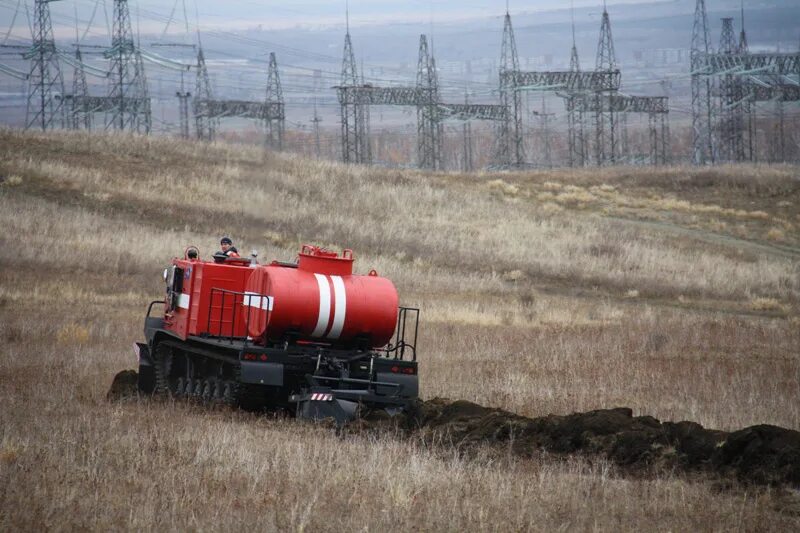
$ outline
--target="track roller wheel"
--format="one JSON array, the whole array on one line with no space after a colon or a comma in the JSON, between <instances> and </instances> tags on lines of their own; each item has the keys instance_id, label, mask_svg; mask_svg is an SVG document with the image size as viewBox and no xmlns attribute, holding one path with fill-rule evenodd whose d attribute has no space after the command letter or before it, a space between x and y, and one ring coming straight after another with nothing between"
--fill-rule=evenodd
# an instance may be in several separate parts
<instances>
[{"instance_id":1,"label":"track roller wheel","mask_svg":"<svg viewBox=\"0 0 800 533\"><path fill-rule=\"evenodd\" d=\"M218 379L214 381L211 401L216 404L222 403L224 395L224 382Z\"/></svg>"},{"instance_id":2,"label":"track roller wheel","mask_svg":"<svg viewBox=\"0 0 800 533\"><path fill-rule=\"evenodd\" d=\"M224 381L222 385L222 402L226 405L233 407L237 406L236 405L236 386L233 382L229 381Z\"/></svg>"},{"instance_id":3,"label":"track roller wheel","mask_svg":"<svg viewBox=\"0 0 800 533\"><path fill-rule=\"evenodd\" d=\"M211 401L213 397L213 394L215 386L213 380L204 380L203 385L201 396L202 401L207 403Z\"/></svg>"},{"instance_id":4,"label":"track roller wheel","mask_svg":"<svg viewBox=\"0 0 800 533\"><path fill-rule=\"evenodd\" d=\"M175 396L181 397L185 396L186 383L186 379L183 377L179 377L176 382L175 391Z\"/></svg>"},{"instance_id":5,"label":"track roller wheel","mask_svg":"<svg viewBox=\"0 0 800 533\"><path fill-rule=\"evenodd\" d=\"M184 383L183 391L182 392L182 396L188 398L192 396L194 389L195 385L195 381L191 378L187 378Z\"/></svg>"}]
</instances>

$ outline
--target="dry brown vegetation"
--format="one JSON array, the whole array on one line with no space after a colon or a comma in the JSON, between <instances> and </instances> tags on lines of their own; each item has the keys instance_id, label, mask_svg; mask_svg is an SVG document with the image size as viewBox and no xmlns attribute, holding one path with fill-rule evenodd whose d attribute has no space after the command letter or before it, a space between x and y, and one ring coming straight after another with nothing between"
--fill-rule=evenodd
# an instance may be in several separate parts
<instances>
[{"instance_id":1,"label":"dry brown vegetation","mask_svg":"<svg viewBox=\"0 0 800 533\"><path fill-rule=\"evenodd\" d=\"M208 256L221 234L231 234L241 250L258 249L262 258L292 259L303 241L356 250L358 271L374 268L396 282L404 303L422 307L420 354L423 396L460 398L530 416L621 406L665 420L691 420L726 431L763 422L800 430L800 181L796 167L621 169L458 175L350 167L261 152L252 148L111 135L39 134L0 130L0 140L0 458L0 530L27 529L505 530L602 529L606 530L793 529L800 527L800 499L791 491L717 485L713 480L674 475L653 478L623 475L603 460L501 457L491 453L463 456L449 449L387 435L339 437L329 429L229 411L210 411L179 403L149 402L107 403L104 395L115 372L135 365L130 345L140 338L145 304L161 295L160 271L169 259L194 243Z\"/></svg>"}]
</instances>

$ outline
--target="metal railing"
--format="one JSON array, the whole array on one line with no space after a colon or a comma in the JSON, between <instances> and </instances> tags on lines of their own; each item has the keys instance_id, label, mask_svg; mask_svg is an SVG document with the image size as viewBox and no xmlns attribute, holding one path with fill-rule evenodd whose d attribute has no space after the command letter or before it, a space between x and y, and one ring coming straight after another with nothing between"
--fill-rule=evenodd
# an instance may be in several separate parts
<instances>
[{"instance_id":1,"label":"metal railing","mask_svg":"<svg viewBox=\"0 0 800 533\"><path fill-rule=\"evenodd\" d=\"M406 349L410 352L411 360L416 362L416 351L419 323L419 308L400 307L399 310L394 342L386 346L385 350L386 356L401 360L405 360ZM413 337L407 341L406 337L407 335L411 336L413 330ZM409 323L408 322L413 322L413 329Z\"/></svg>"},{"instance_id":2,"label":"metal railing","mask_svg":"<svg viewBox=\"0 0 800 533\"><path fill-rule=\"evenodd\" d=\"M265 330L271 311L268 306L264 309L263 302L270 302L270 296L248 292L240 292L217 288L212 288L209 301L207 327L207 336L230 340L231 344L235 340L244 340L246 344L251 340L248 335L253 314L253 302L257 302L256 307L264 311L260 331ZM246 315L244 317L244 326L245 336L236 336L237 316L241 319L242 315L237 313L245 313L242 307L246 307ZM230 321L226 320L226 311L229 311ZM221 300L219 306L215 307L215 300ZM218 310L218 316L214 317L214 310ZM216 325L215 329L212 325Z\"/></svg>"}]
</instances>

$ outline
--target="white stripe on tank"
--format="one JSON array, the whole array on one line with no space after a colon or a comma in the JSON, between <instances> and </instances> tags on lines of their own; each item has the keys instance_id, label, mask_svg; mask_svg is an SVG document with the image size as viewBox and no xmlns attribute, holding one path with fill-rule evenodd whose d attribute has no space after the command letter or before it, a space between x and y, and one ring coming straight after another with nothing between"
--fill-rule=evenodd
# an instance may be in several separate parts
<instances>
[{"instance_id":1,"label":"white stripe on tank","mask_svg":"<svg viewBox=\"0 0 800 533\"><path fill-rule=\"evenodd\" d=\"M335 306L334 311L333 324L327 338L332 339L338 339L342 331L344 325L346 314L346 308L347 304L345 287L341 276L330 276L333 284L335 299Z\"/></svg>"},{"instance_id":2,"label":"white stripe on tank","mask_svg":"<svg viewBox=\"0 0 800 533\"><path fill-rule=\"evenodd\" d=\"M319 308L318 321L314 330L311 335L313 337L322 337L327 329L329 322L331 303L330 285L327 279L324 275L315 273L314 275L316 278L319 288L320 301Z\"/></svg>"},{"instance_id":3,"label":"white stripe on tank","mask_svg":"<svg viewBox=\"0 0 800 533\"><path fill-rule=\"evenodd\" d=\"M269 296L265 296L263 297L257 293L246 291L243 300L243 305L246 306L254 307L269 311L273 311L273 297Z\"/></svg>"}]
</instances>

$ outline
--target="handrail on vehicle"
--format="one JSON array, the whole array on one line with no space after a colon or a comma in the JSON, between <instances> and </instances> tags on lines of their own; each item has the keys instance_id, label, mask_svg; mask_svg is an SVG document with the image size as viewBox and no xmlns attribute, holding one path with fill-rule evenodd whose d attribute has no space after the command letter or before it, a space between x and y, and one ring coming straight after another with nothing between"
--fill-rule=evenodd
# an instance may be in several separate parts
<instances>
[{"instance_id":1,"label":"handrail on vehicle","mask_svg":"<svg viewBox=\"0 0 800 533\"><path fill-rule=\"evenodd\" d=\"M399 309L394 343L390 343L383 349L387 355L393 354L395 359L400 360L405 360L405 352L408 348L411 352L411 360L416 362L416 351L419 323L419 308L401 307ZM414 320L413 333L413 342L406 342L406 333L411 334L411 329L408 325L409 320ZM413 313L413 317L408 316Z\"/></svg>"},{"instance_id":2,"label":"handrail on vehicle","mask_svg":"<svg viewBox=\"0 0 800 533\"><path fill-rule=\"evenodd\" d=\"M250 326L252 307L250 304L256 298L259 303L270 297L266 295L247 292L242 292L219 288L212 288L209 300L208 311L208 317L206 330L209 336L227 339L231 344L240 338L235 335L235 330L237 315L237 308L242 305L247 305L247 313L245 321L245 333L249 332ZM217 323L216 332L212 331L212 313L216 295L220 295L222 300L219 307L219 317L213 321ZM229 295L231 298L231 317L229 334L226 334L224 323L226 304ZM264 314L263 327L266 328L271 312L267 309ZM245 345L249 345L249 337L245 336Z\"/></svg>"},{"instance_id":3,"label":"handrail on vehicle","mask_svg":"<svg viewBox=\"0 0 800 533\"><path fill-rule=\"evenodd\" d=\"M156 301L151 301L149 305L147 310L146 319L150 317L153 306L156 304L166 305L166 302L163 300L154 300Z\"/></svg>"}]
</instances>

